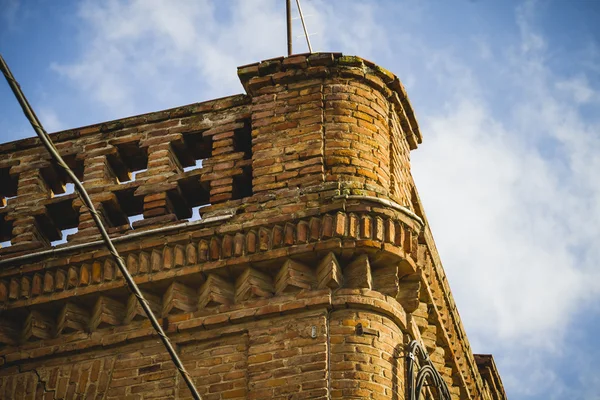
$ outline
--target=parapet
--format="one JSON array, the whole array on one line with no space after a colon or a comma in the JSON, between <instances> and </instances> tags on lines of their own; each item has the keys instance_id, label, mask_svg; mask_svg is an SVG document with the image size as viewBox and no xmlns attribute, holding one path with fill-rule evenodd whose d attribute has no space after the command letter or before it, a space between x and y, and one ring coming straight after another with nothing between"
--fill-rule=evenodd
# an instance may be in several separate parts
<instances>
[{"instance_id":1,"label":"parapet","mask_svg":"<svg viewBox=\"0 0 600 400\"><path fill-rule=\"evenodd\" d=\"M310 189L314 192L333 190L330 195L367 195L390 201L412 211L409 149L416 148L421 138L413 112L400 81L391 73L366 60L332 53L324 53L275 59L239 68L238 74L249 95L236 96L57 133L52 136L60 153L82 181L100 210L110 233L116 237L143 230L188 220L196 208L202 210L199 215L208 216L219 210L236 208L236 213L254 210L250 205L280 190ZM8 256L53 247L51 243L66 239L68 243L81 243L98 237L93 222L74 193L64 194L69 179L49 157L35 138L0 145L0 202L0 242L12 242L12 247L0 249L0 255ZM65 238L62 233L76 228L77 232Z\"/></svg>"}]
</instances>

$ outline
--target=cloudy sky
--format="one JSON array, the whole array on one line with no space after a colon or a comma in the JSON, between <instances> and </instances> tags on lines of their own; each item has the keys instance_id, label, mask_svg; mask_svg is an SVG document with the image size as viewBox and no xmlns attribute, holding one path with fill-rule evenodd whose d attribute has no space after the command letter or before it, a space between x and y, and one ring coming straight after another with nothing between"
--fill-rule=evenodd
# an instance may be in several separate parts
<instances>
[{"instance_id":1,"label":"cloudy sky","mask_svg":"<svg viewBox=\"0 0 600 400\"><path fill-rule=\"evenodd\" d=\"M488 0L368 1L338 0L302 0L315 51L337 51L370 59L396 73L406 86L421 125L425 141L413 154L413 173L471 343L476 352L494 354L510 399L600 399L600 268L600 46L600 2L593 0L496 1ZM0 49L49 132L243 92L236 75L237 66L285 54L284 0L96 1L0 0ZM0 142L34 136L7 86L0 82ZM294 43L296 52L307 51L300 37ZM299 20L294 29L300 34Z\"/></svg>"}]
</instances>

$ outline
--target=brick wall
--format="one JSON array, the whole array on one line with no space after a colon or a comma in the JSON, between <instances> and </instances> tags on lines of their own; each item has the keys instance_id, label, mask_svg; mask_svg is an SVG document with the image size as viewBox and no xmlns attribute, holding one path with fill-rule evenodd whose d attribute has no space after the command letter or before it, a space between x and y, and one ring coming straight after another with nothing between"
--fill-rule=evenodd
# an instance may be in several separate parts
<instances>
[{"instance_id":1,"label":"brick wall","mask_svg":"<svg viewBox=\"0 0 600 400\"><path fill-rule=\"evenodd\" d=\"M332 52L268 60L237 69L246 94L52 134L58 150L87 187L130 271L171 338L202 395L205 399L266 398L406 398L411 378L406 375L406 346L411 339L421 342L456 399L488 398L501 384L492 362L481 375L464 333L411 176L409 152L421 142L421 133L399 78L366 60ZM63 194L69 182L34 138L0 145L0 241L12 244L0 249L0 392L6 398L190 398L188 393L133 296L125 289L122 277L103 245L87 212L75 193Z\"/></svg>"}]
</instances>

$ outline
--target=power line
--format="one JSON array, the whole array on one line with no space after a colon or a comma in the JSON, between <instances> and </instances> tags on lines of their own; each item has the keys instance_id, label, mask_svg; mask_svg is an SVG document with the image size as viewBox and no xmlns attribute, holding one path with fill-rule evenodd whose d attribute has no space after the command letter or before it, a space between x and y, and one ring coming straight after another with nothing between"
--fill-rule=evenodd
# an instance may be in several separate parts
<instances>
[{"instance_id":1,"label":"power line","mask_svg":"<svg viewBox=\"0 0 600 400\"><path fill-rule=\"evenodd\" d=\"M304 32L304 34L306 38L309 51L309 53L312 53L312 48L307 30L307 29L304 18L300 3L300 0L296 0L297 5L302 24Z\"/></svg>"}]
</instances>

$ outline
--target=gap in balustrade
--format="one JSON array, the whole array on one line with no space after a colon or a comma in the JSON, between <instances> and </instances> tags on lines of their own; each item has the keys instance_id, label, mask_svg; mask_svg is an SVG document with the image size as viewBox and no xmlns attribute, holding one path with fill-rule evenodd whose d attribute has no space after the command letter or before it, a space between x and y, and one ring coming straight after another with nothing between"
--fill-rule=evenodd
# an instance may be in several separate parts
<instances>
[{"instance_id":1,"label":"gap in balustrade","mask_svg":"<svg viewBox=\"0 0 600 400\"><path fill-rule=\"evenodd\" d=\"M192 215L189 219L188 221L190 222L200 220L202 219L202 216L199 210L205 207L212 205L210 204L203 204L205 205L201 205L193 207L192 208Z\"/></svg>"},{"instance_id":2,"label":"gap in balustrade","mask_svg":"<svg viewBox=\"0 0 600 400\"><path fill-rule=\"evenodd\" d=\"M197 159L199 160L195 160L195 164L191 166L185 167L183 169L184 173L185 172L202 168L203 163L204 159Z\"/></svg>"},{"instance_id":3,"label":"gap in balustrade","mask_svg":"<svg viewBox=\"0 0 600 400\"><path fill-rule=\"evenodd\" d=\"M117 202L113 201L107 201L101 203L101 212L103 216L108 228L120 227L129 224L126 214L122 210L120 206Z\"/></svg>"},{"instance_id":4,"label":"gap in balustrade","mask_svg":"<svg viewBox=\"0 0 600 400\"><path fill-rule=\"evenodd\" d=\"M57 193L53 193L53 197L61 197L70 194L74 193L74 184L72 183L67 183L65 186L64 192L56 194Z\"/></svg>"},{"instance_id":5,"label":"gap in balustrade","mask_svg":"<svg viewBox=\"0 0 600 400\"><path fill-rule=\"evenodd\" d=\"M6 207L8 205L9 201L10 200L14 199L18 196L14 195L16 196L9 196L2 198L0 196L0 208Z\"/></svg>"},{"instance_id":6,"label":"gap in balustrade","mask_svg":"<svg viewBox=\"0 0 600 400\"><path fill-rule=\"evenodd\" d=\"M243 127L234 130L234 134L233 141L234 152L244 152L244 159L252 159L252 136L251 119L246 119L241 122L243 122Z\"/></svg>"},{"instance_id":7,"label":"gap in balustrade","mask_svg":"<svg viewBox=\"0 0 600 400\"><path fill-rule=\"evenodd\" d=\"M57 164L53 159L48 166L39 170L44 181L51 192L51 197L58 197L70 194L74 192L74 186L69 176L64 169ZM71 155L69 156L63 156L63 159L68 166L79 180L83 180L83 161L76 159L76 155Z\"/></svg>"},{"instance_id":8,"label":"gap in balustrade","mask_svg":"<svg viewBox=\"0 0 600 400\"><path fill-rule=\"evenodd\" d=\"M11 246L12 230L13 226L13 222L6 220L6 214L0 214L0 241L1 247L7 247Z\"/></svg>"},{"instance_id":9,"label":"gap in balustrade","mask_svg":"<svg viewBox=\"0 0 600 400\"><path fill-rule=\"evenodd\" d=\"M137 171L131 171L131 181L135 181L136 179L137 174L141 173L142 172L146 172L147 170L147 168L143 168L145 169L135 170Z\"/></svg>"},{"instance_id":10,"label":"gap in balustrade","mask_svg":"<svg viewBox=\"0 0 600 400\"><path fill-rule=\"evenodd\" d=\"M252 171L251 166L246 166L242 168L243 174L239 175L233 177L232 192L232 199L235 200L244 198L249 197L253 195L252 179Z\"/></svg>"},{"instance_id":11,"label":"gap in balustrade","mask_svg":"<svg viewBox=\"0 0 600 400\"><path fill-rule=\"evenodd\" d=\"M185 172L196 169L202 168L204 161L212 156L212 136L209 135L205 136L203 131L196 131L198 132L185 133L181 136L183 140L171 144L173 151L183 170Z\"/></svg>"},{"instance_id":12,"label":"gap in balustrade","mask_svg":"<svg viewBox=\"0 0 600 400\"><path fill-rule=\"evenodd\" d=\"M6 206L9 200L17 196L18 176L16 175L11 176L9 172L10 172L10 167L5 168L0 168L0 207Z\"/></svg>"},{"instance_id":13,"label":"gap in balustrade","mask_svg":"<svg viewBox=\"0 0 600 400\"><path fill-rule=\"evenodd\" d=\"M107 156L107 160L119 183L127 183L135 180L137 174L147 170L148 158L147 153L147 149L139 147L139 141L133 141L131 142L123 143L114 145L117 151L113 154Z\"/></svg>"},{"instance_id":14,"label":"gap in balustrade","mask_svg":"<svg viewBox=\"0 0 600 400\"><path fill-rule=\"evenodd\" d=\"M72 199L66 198L45 205L46 212L41 214L35 215L36 223L40 232L52 246L66 242L66 235L76 232L79 222L79 210L74 208ZM75 231L70 230L75 229Z\"/></svg>"},{"instance_id":15,"label":"gap in balustrade","mask_svg":"<svg viewBox=\"0 0 600 400\"><path fill-rule=\"evenodd\" d=\"M143 214L143 213L135 215L129 216L128 215L128 219L130 227L133 229L133 223L144 219Z\"/></svg>"},{"instance_id":16,"label":"gap in balustrade","mask_svg":"<svg viewBox=\"0 0 600 400\"><path fill-rule=\"evenodd\" d=\"M138 174L147 171L147 167L142 169L128 171L130 172L126 178L123 178L127 180L122 180L119 178L117 178L118 183L121 184L127 183L135 181Z\"/></svg>"},{"instance_id":17,"label":"gap in balustrade","mask_svg":"<svg viewBox=\"0 0 600 400\"><path fill-rule=\"evenodd\" d=\"M78 227L73 227L75 228L70 228L64 229L60 231L61 238L50 243L52 247L63 244L67 242L67 237L74 234L78 232Z\"/></svg>"},{"instance_id":18,"label":"gap in balustrade","mask_svg":"<svg viewBox=\"0 0 600 400\"><path fill-rule=\"evenodd\" d=\"M84 161L81 159L77 159L77 155L70 155L68 156L63 156L63 159L76 176L78 180L83 181L84 165ZM64 172L64 177L63 182L68 183L72 181L65 172L60 167L60 170Z\"/></svg>"},{"instance_id":19,"label":"gap in balustrade","mask_svg":"<svg viewBox=\"0 0 600 400\"><path fill-rule=\"evenodd\" d=\"M169 193L169 197L173 206L178 219L191 221L201 219L200 208L205 207L210 205L210 191L208 182L201 182L199 175L191 175L178 180L178 189Z\"/></svg>"},{"instance_id":20,"label":"gap in balustrade","mask_svg":"<svg viewBox=\"0 0 600 400\"><path fill-rule=\"evenodd\" d=\"M135 186L130 188L125 188L114 192L120 213L125 217L125 224L128 224L131 229L133 229L133 223L143 219L143 205L144 201L143 196L135 196Z\"/></svg>"},{"instance_id":21,"label":"gap in balustrade","mask_svg":"<svg viewBox=\"0 0 600 400\"><path fill-rule=\"evenodd\" d=\"M12 245L10 240L6 241L4 241L0 242L0 248L4 248L9 247Z\"/></svg>"}]
</instances>

